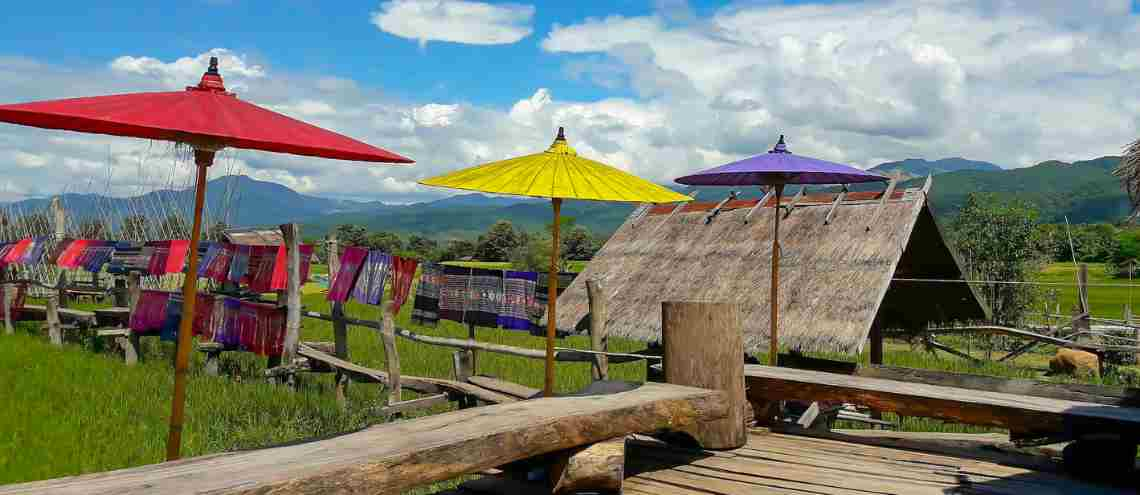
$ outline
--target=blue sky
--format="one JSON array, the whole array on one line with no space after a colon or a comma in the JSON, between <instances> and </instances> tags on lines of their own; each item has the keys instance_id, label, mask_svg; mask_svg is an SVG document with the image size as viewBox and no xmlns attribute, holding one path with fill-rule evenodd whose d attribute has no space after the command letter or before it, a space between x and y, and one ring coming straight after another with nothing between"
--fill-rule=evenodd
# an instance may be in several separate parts
<instances>
[{"instance_id":1,"label":"blue sky","mask_svg":"<svg viewBox=\"0 0 1140 495\"><path fill-rule=\"evenodd\" d=\"M1075 2L1068 0L894 0L822 2L649 0L645 1L516 1L438 0L328 1L165 0L145 2L9 2L0 40L0 103L135 90L169 90L195 83L209 56L222 55L225 79L243 98L416 158L411 168L365 168L259 153L233 152L234 170L313 194L392 201L430 199L444 193L415 185L416 180L463 166L544 149L557 126L565 125L578 152L659 182L768 149L778 134L787 134L793 151L866 168L888 160L961 156L1016 168L1052 159L1077 160L1115 153L1140 135L1140 98L1134 88L1140 77L1140 1ZM135 170L150 148L129 140L48 133L2 126L0 136L0 200L99 187L122 195L156 183ZM63 166L74 182L45 181L43 177Z\"/></svg>"}]
</instances>

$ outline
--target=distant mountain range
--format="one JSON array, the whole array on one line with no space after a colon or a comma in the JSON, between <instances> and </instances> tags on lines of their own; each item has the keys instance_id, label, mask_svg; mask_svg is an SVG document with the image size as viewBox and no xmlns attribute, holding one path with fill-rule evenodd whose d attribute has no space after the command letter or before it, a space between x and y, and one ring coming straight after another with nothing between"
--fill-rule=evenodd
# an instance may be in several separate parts
<instances>
[{"instance_id":1,"label":"distant mountain range","mask_svg":"<svg viewBox=\"0 0 1140 495\"><path fill-rule=\"evenodd\" d=\"M929 161L923 159L911 158L900 161L886 162L871 168L870 170L888 176L898 173L903 180L918 177L925 177L929 175L939 175L945 173L966 170L989 171L1002 171L1002 168L992 163L955 157Z\"/></svg>"},{"instance_id":2,"label":"distant mountain range","mask_svg":"<svg viewBox=\"0 0 1140 495\"><path fill-rule=\"evenodd\" d=\"M476 193L462 194L434 201L404 205L331 199L301 194L285 186L241 176L229 176L210 181L207 197L208 211L215 220L227 205L230 226L274 225L291 221L302 222L305 237L321 236L342 223L362 224L370 230L420 234L440 239L474 237L501 218L531 232L543 229L550 221L551 209L548 201L528 198L496 197ZM881 164L870 169L884 174L899 173L904 180L899 187L920 187L927 174L936 175L930 203L941 218L956 213L970 192L992 192L1032 202L1040 209L1042 222L1062 222L1066 216L1074 223L1115 222L1129 213L1129 201L1111 171L1120 162L1120 157L1104 157L1071 163L1049 161L1021 169L1002 169L992 163L955 158L936 160L911 159ZM131 198L110 198L92 194L67 194L62 198L69 212L140 212L153 215L170 208L189 209L192 203L191 191L163 190ZM594 232L605 236L617 228L632 209L631 205L580 201L565 203L563 213ZM695 191L701 200L710 201L724 198L724 188L706 188ZM49 199L31 199L15 203L16 208L28 211L47 207ZM743 197L756 197L758 188L744 188Z\"/></svg>"}]
</instances>

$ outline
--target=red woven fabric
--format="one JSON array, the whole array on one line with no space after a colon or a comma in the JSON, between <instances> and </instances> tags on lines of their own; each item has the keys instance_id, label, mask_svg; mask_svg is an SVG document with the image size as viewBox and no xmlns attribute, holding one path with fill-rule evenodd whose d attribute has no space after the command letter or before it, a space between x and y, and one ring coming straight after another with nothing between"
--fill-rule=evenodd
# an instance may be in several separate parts
<instances>
[{"instance_id":1,"label":"red woven fabric","mask_svg":"<svg viewBox=\"0 0 1140 495\"><path fill-rule=\"evenodd\" d=\"M401 307L407 300L418 264L417 259L393 256L392 279L392 294L393 310L394 314L398 314Z\"/></svg>"}]
</instances>

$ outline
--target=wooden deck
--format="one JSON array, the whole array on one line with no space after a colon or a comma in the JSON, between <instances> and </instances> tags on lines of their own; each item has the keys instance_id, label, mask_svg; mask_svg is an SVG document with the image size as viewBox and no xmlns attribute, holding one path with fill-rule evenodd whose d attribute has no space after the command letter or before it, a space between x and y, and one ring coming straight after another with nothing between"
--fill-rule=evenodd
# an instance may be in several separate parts
<instances>
[{"instance_id":1,"label":"wooden deck","mask_svg":"<svg viewBox=\"0 0 1140 495\"><path fill-rule=\"evenodd\" d=\"M761 429L753 429L744 448L719 452L672 448L658 444L631 441L628 446L624 493L632 495L684 495L803 494L826 495L911 494L977 493L982 494L1111 494L1134 493L1135 488L1089 484L1049 471L1019 466L1014 457L978 449L972 454L965 450L955 455L908 448L885 447L858 437L836 440L774 433ZM445 492L449 495L533 494L550 493L541 486L488 477L465 483L458 489ZM1044 459L1021 456L1030 465L1050 462Z\"/></svg>"}]
</instances>

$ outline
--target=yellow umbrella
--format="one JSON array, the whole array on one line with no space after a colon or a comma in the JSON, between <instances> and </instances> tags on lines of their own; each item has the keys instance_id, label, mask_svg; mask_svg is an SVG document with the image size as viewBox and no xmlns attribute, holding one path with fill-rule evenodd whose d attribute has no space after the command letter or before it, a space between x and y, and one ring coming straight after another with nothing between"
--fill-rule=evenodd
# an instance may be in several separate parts
<instances>
[{"instance_id":1,"label":"yellow umbrella","mask_svg":"<svg viewBox=\"0 0 1140 495\"><path fill-rule=\"evenodd\" d=\"M554 369L553 364L556 311L560 212L562 199L650 203L668 203L690 201L691 197L680 194L599 162L578 156L577 152L567 144L562 127L549 148L543 152L480 165L420 181L425 185L477 191L498 194L551 198L553 209L553 248L549 272L548 295L546 360L544 396L553 396Z\"/></svg>"}]
</instances>

